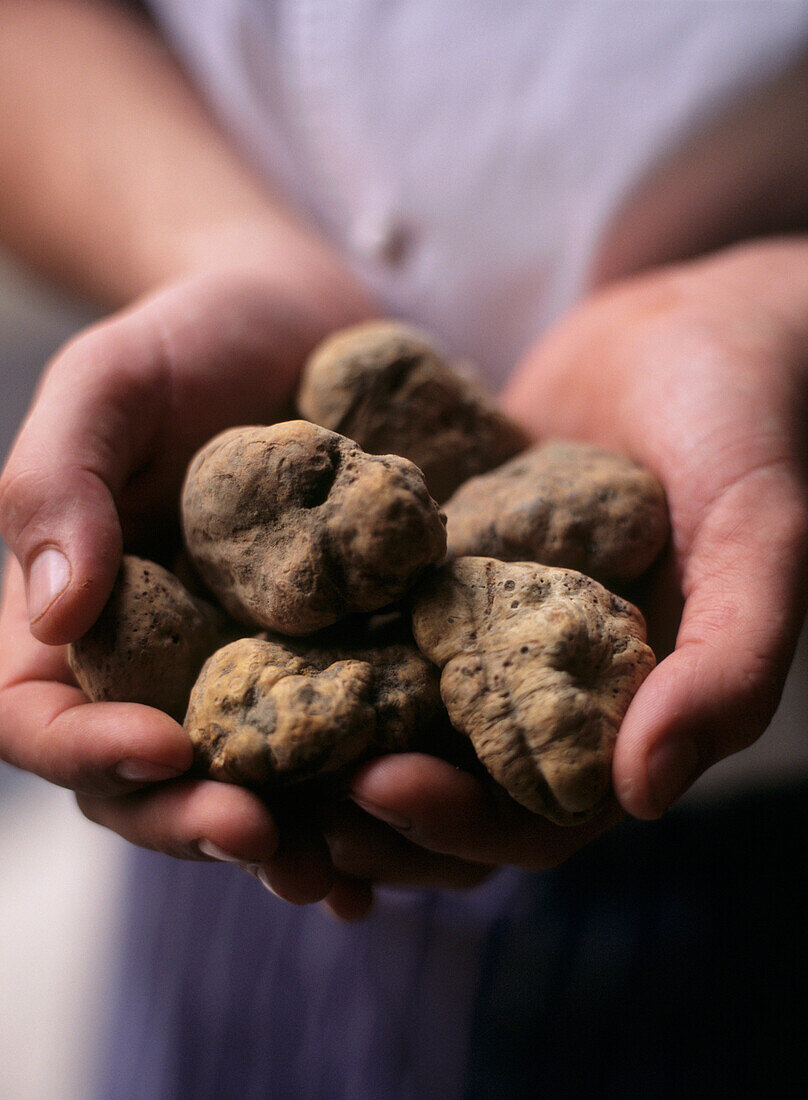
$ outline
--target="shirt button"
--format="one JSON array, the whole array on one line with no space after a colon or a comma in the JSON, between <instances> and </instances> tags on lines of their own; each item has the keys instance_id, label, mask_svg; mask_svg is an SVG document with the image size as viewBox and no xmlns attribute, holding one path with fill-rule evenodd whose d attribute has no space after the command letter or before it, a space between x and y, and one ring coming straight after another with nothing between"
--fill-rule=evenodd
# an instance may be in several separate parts
<instances>
[{"instance_id":1,"label":"shirt button","mask_svg":"<svg viewBox=\"0 0 808 1100\"><path fill-rule=\"evenodd\" d=\"M358 219L355 223L352 236L354 245L359 252L370 258L392 266L400 265L405 259L412 240L411 233L404 223L388 216L373 214L367 214Z\"/></svg>"}]
</instances>

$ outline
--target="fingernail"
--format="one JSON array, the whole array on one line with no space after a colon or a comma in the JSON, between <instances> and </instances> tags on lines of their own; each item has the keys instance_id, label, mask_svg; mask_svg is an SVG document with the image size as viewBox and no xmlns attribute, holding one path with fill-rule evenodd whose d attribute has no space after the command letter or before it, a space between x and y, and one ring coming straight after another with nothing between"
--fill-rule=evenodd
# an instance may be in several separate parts
<instances>
[{"instance_id":1,"label":"fingernail","mask_svg":"<svg viewBox=\"0 0 808 1100\"><path fill-rule=\"evenodd\" d=\"M243 865L248 870L248 866L243 859L225 851L213 842L206 838L202 838L197 841L197 847L201 853L215 860Z\"/></svg>"},{"instance_id":2,"label":"fingernail","mask_svg":"<svg viewBox=\"0 0 808 1100\"><path fill-rule=\"evenodd\" d=\"M274 889L270 883L267 873L264 867L259 864L253 867L247 868L261 884L265 889L276 897L280 898L280 896Z\"/></svg>"},{"instance_id":3,"label":"fingernail","mask_svg":"<svg viewBox=\"0 0 808 1100\"><path fill-rule=\"evenodd\" d=\"M263 869L260 864L245 860L228 852L207 838L201 838L196 842L199 852L217 861L235 865L252 877L258 879L264 887L274 893L267 880L262 874Z\"/></svg>"},{"instance_id":4,"label":"fingernail","mask_svg":"<svg viewBox=\"0 0 808 1100\"><path fill-rule=\"evenodd\" d=\"M37 622L54 602L65 590L70 582L71 570L67 557L57 547L48 547L39 553L29 569L27 583L27 602L29 619L31 623Z\"/></svg>"},{"instance_id":5,"label":"fingernail","mask_svg":"<svg viewBox=\"0 0 808 1100\"><path fill-rule=\"evenodd\" d=\"M686 791L697 776L699 760L695 744L689 738L664 741L649 752L647 764L647 776L651 797L657 812L661 814Z\"/></svg>"},{"instance_id":6,"label":"fingernail","mask_svg":"<svg viewBox=\"0 0 808 1100\"><path fill-rule=\"evenodd\" d=\"M167 766L136 759L125 759L116 766L115 773L119 779L129 782L143 783L164 781L184 774L182 770Z\"/></svg>"},{"instance_id":7,"label":"fingernail","mask_svg":"<svg viewBox=\"0 0 808 1100\"><path fill-rule=\"evenodd\" d=\"M372 816L398 830L403 831L408 831L412 829L412 824L410 820L386 808L361 799L353 794L352 799L359 807Z\"/></svg>"}]
</instances>

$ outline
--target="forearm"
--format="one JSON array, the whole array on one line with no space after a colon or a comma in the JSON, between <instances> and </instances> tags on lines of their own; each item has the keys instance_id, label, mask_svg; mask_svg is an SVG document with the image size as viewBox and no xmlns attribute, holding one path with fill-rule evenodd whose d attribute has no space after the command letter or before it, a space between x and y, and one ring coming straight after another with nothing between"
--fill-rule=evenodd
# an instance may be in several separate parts
<instances>
[{"instance_id":1,"label":"forearm","mask_svg":"<svg viewBox=\"0 0 808 1100\"><path fill-rule=\"evenodd\" d=\"M301 280L301 289L332 300L335 315L361 310L361 293L323 241L298 221L248 169L206 113L175 62L148 25L130 13L96 0L5 0L0 7L0 193L0 234L12 251L56 281L113 306L125 303L168 279L208 263L272 268L280 281Z\"/></svg>"},{"instance_id":2,"label":"forearm","mask_svg":"<svg viewBox=\"0 0 808 1100\"><path fill-rule=\"evenodd\" d=\"M808 230L808 191L805 186L808 171L808 55L801 62L700 129L684 146L673 149L627 200L606 233L593 266L592 283L597 286L644 269L691 258L741 241L771 235Z\"/></svg>"}]
</instances>

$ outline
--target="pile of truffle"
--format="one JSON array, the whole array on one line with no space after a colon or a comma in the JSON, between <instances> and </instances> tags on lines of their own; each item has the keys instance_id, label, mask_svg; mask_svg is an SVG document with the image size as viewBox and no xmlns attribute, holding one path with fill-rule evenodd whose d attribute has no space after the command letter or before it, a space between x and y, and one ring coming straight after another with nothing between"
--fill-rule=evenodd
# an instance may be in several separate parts
<instances>
[{"instance_id":1,"label":"pile of truffle","mask_svg":"<svg viewBox=\"0 0 808 1100\"><path fill-rule=\"evenodd\" d=\"M340 332L321 345L307 363L298 399L301 420L229 430L210 441L191 461L183 490L180 513L194 592L158 564L128 556L102 617L69 654L76 679L90 699L146 702L185 722L202 774L267 792L344 771L377 754L415 749L442 754L450 736L465 735L488 772L517 802L561 824L573 824L595 815L609 795L612 748L628 704L654 663L640 611L608 589L642 576L657 558L669 534L666 501L659 482L630 459L580 443L549 441L534 447L463 368L448 363L423 335L405 326L377 322Z\"/></svg>"}]
</instances>

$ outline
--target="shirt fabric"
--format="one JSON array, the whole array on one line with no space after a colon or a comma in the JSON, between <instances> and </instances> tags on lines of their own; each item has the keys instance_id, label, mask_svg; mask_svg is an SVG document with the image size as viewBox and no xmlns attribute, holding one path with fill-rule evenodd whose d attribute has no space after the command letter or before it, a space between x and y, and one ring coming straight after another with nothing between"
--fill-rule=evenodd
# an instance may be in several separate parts
<instances>
[{"instance_id":1,"label":"shirt fabric","mask_svg":"<svg viewBox=\"0 0 808 1100\"><path fill-rule=\"evenodd\" d=\"M125 949L107 1029L106 1064L98 1095L105 1100L439 1100L548 1097L552 1100L675 1100L732 1095L802 1097L808 1094L804 1015L808 985L808 894L803 842L808 828L808 781L770 791L673 811L658 823L631 823L601 838L556 871L530 875L506 869L469 894L381 889L372 915L357 924L342 924L316 905L299 910L273 897L237 868L179 861L141 850L132 859L129 910L121 930Z\"/></svg>"},{"instance_id":2,"label":"shirt fabric","mask_svg":"<svg viewBox=\"0 0 808 1100\"><path fill-rule=\"evenodd\" d=\"M485 0L381 3L369 0L149 0L160 25L223 124L255 166L327 233L359 271L391 314L411 317L443 338L451 349L481 364L493 384L502 382L519 355L579 294L602 232L621 203L659 158L743 92L760 84L804 50L808 31L806 4L717 0L510 0L504 5Z\"/></svg>"},{"instance_id":3,"label":"shirt fabric","mask_svg":"<svg viewBox=\"0 0 808 1100\"><path fill-rule=\"evenodd\" d=\"M603 839L558 871L538 876L505 869L470 894L382 890L373 916L357 925L341 925L315 907L299 911L275 900L231 866L184 865L144 852L135 857L119 1000L111 1022L105 1097L247 1097L356 1098L494 1096L629 1096L704 1095L705 1082L746 1085L777 1064L795 1081L803 1066L799 1040L784 1008L787 994L806 995L806 959L797 930L806 924L791 889L795 838L804 834L805 787L799 784L728 803L686 807L654 826L631 826ZM602 234L626 197L663 154L740 95L782 70L806 46L808 4L791 3L484 0L382 3L362 0L151 0L153 14L218 117L255 167L333 240L391 314L413 319L482 367L493 387L500 386L519 356L582 292Z\"/></svg>"}]
</instances>

